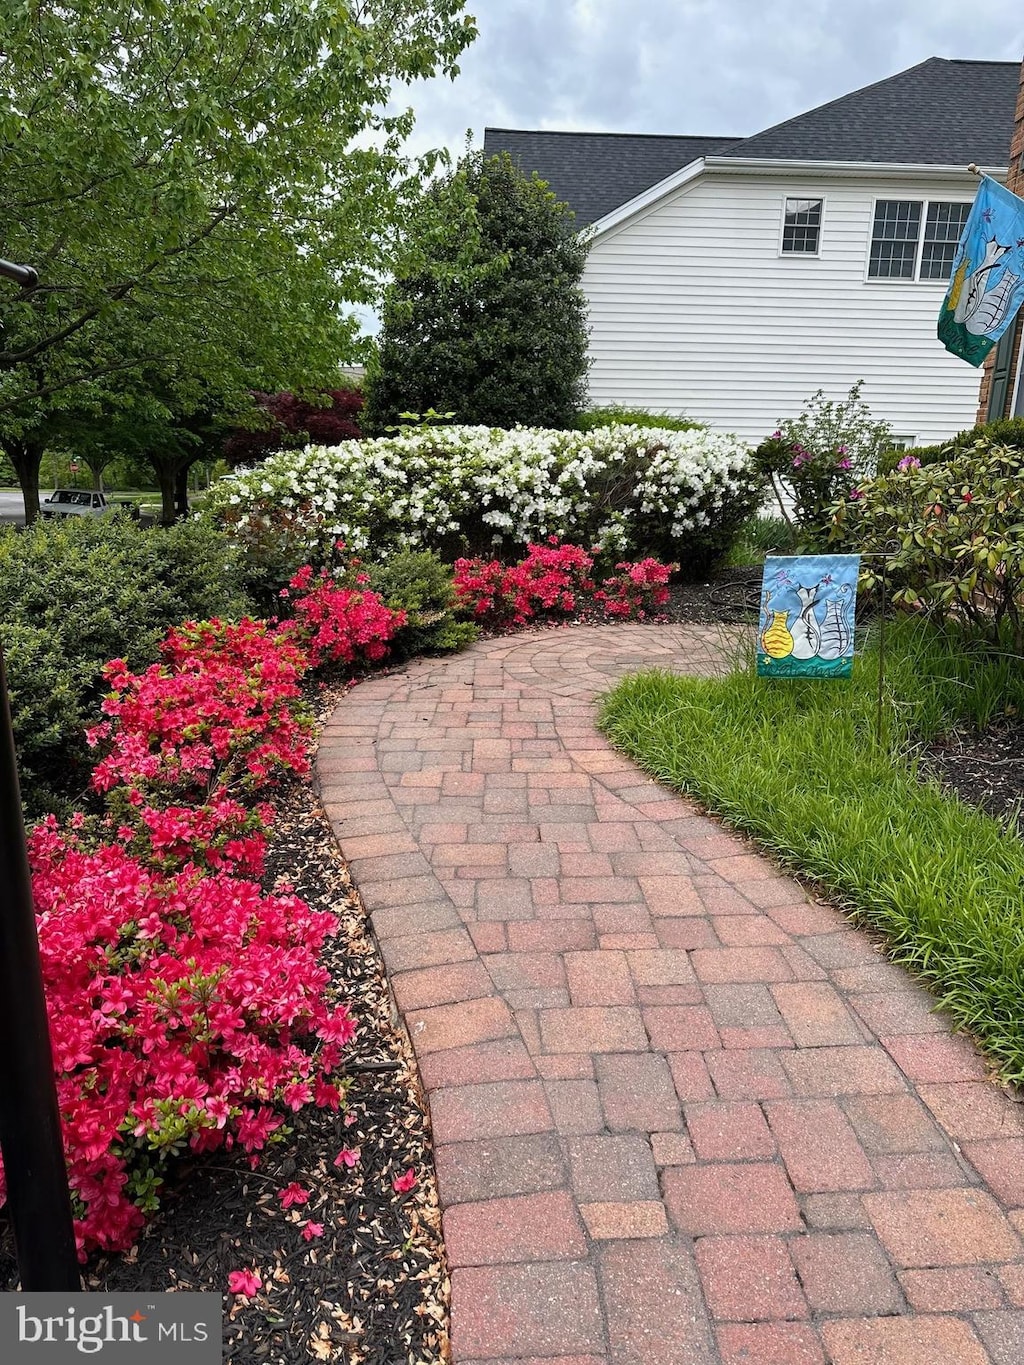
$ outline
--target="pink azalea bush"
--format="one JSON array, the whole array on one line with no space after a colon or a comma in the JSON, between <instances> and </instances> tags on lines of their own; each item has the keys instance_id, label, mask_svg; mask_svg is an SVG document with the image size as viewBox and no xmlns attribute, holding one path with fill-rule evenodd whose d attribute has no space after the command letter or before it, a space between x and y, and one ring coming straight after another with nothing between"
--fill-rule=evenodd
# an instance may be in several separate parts
<instances>
[{"instance_id":1,"label":"pink azalea bush","mask_svg":"<svg viewBox=\"0 0 1024 1365\"><path fill-rule=\"evenodd\" d=\"M356 574L357 588L340 585L327 569L315 576L312 567L304 566L290 581L286 595L299 594L292 599L294 617L290 625L291 632L302 644L313 668L326 662L349 665L378 662L388 653L388 643L407 620L406 612L392 610L373 592L361 587L369 580L366 574Z\"/></svg>"},{"instance_id":2,"label":"pink azalea bush","mask_svg":"<svg viewBox=\"0 0 1024 1365\"><path fill-rule=\"evenodd\" d=\"M274 807L251 797L284 774L308 774L311 720L299 692L302 675L322 661L352 663L382 657L401 618L367 593L339 590L310 571L295 576L294 618L279 625L254 620L191 622L168 632L158 662L137 674L115 659L105 671L111 690L88 742L101 751L91 782L105 804L101 816L74 816L65 829L51 815L34 827L28 847L79 1255L130 1247L158 1202L168 1163L182 1153L241 1148L255 1165L259 1152L285 1135L288 1115L308 1106L342 1108L345 1094L344 1055L357 1027L319 958L338 921L333 913L315 912L285 886L268 895L259 884ZM301 1186L292 1185L285 1207L303 1202ZM0 1203L7 1191L0 1167Z\"/></svg>"},{"instance_id":3,"label":"pink azalea bush","mask_svg":"<svg viewBox=\"0 0 1024 1365\"><path fill-rule=\"evenodd\" d=\"M481 558L456 560L454 581L458 605L482 624L496 626L524 626L534 619L595 610L617 619L643 619L656 614L669 600L668 580L675 567L650 558L635 563L623 562L616 565L616 573L597 587L592 577L594 558L579 546L561 543L552 535L545 544L530 544L526 558L511 566Z\"/></svg>"}]
</instances>

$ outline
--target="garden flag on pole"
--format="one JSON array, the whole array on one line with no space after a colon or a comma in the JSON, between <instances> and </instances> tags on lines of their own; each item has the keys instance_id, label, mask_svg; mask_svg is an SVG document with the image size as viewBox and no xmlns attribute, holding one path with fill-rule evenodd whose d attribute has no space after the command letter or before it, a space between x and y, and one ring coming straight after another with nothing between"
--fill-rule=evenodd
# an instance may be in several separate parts
<instances>
[{"instance_id":1,"label":"garden flag on pole","mask_svg":"<svg viewBox=\"0 0 1024 1365\"><path fill-rule=\"evenodd\" d=\"M952 279L940 312L937 333L946 349L975 366L979 366L1005 331L1024 302L1024 201L989 177L984 175L954 257Z\"/></svg>"},{"instance_id":2,"label":"garden flag on pole","mask_svg":"<svg viewBox=\"0 0 1024 1365\"><path fill-rule=\"evenodd\" d=\"M757 648L757 675L781 678L804 677L849 677L852 673L855 607L860 555L821 555L765 558Z\"/></svg>"}]
</instances>

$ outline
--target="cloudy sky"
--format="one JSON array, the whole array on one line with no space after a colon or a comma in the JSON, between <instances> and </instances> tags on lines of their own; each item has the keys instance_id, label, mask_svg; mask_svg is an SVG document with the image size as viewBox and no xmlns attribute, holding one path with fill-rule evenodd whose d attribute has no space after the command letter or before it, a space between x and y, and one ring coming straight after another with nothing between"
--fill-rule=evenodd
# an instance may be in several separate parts
<instances>
[{"instance_id":1,"label":"cloudy sky","mask_svg":"<svg viewBox=\"0 0 1024 1365\"><path fill-rule=\"evenodd\" d=\"M478 146L486 127L746 136L933 56L1018 61L1024 54L1024 9L1018 0L970 3L965 0L467 0L466 11L476 16L480 36L464 56L461 74L454 83L434 81L408 91L420 125L412 148L445 145L457 155L469 127Z\"/></svg>"}]
</instances>

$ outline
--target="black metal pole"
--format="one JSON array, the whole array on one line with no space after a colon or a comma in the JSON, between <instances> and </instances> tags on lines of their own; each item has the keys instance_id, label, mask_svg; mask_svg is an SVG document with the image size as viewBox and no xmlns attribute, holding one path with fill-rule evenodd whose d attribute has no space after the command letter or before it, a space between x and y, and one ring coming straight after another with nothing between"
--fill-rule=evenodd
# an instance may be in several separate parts
<instances>
[{"instance_id":1,"label":"black metal pole","mask_svg":"<svg viewBox=\"0 0 1024 1365\"><path fill-rule=\"evenodd\" d=\"M18 265L0 258L0 276L16 283L26 290L34 288L38 282L38 274L32 266Z\"/></svg>"},{"instance_id":2,"label":"black metal pole","mask_svg":"<svg viewBox=\"0 0 1024 1365\"><path fill-rule=\"evenodd\" d=\"M0 908L0 1139L7 1185L7 1201L14 1234L22 1289L26 1291L77 1291L81 1289L44 992L4 664L0 648L0 883L4 903Z\"/></svg>"}]
</instances>

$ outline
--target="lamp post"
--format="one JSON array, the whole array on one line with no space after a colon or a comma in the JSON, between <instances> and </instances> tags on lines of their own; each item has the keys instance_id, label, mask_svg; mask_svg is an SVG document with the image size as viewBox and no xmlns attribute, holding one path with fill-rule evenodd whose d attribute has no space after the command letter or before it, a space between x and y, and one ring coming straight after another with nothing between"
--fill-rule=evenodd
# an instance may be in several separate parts
<instances>
[{"instance_id":1,"label":"lamp post","mask_svg":"<svg viewBox=\"0 0 1024 1365\"><path fill-rule=\"evenodd\" d=\"M44 991L3 655L0 649L0 938L0 1140L7 1186L7 1198L23 1291L77 1291L81 1289ZM38 282L36 270L0 259L0 276L31 290Z\"/></svg>"}]
</instances>

